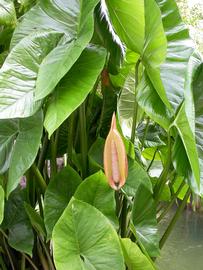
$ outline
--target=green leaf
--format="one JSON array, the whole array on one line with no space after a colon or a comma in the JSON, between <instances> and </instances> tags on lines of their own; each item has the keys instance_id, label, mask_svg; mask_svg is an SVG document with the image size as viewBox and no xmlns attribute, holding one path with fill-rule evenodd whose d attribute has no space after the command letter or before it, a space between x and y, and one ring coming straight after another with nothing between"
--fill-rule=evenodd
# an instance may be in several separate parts
<instances>
[{"instance_id":1,"label":"green leaf","mask_svg":"<svg viewBox=\"0 0 203 270\"><path fill-rule=\"evenodd\" d=\"M24 174L30 167L34 161L36 157L41 141L42 132L43 128L43 119L42 110L33 115L32 117L14 120L1 120L3 126L0 126L0 138L6 135L4 142L4 148L3 152L5 156L4 160L8 157L10 159L8 176L7 188L6 193L8 198L11 191L13 191L17 186L21 178ZM7 149L12 152L7 153Z\"/></svg>"},{"instance_id":2,"label":"green leaf","mask_svg":"<svg viewBox=\"0 0 203 270\"><path fill-rule=\"evenodd\" d=\"M152 194L144 185L140 185L136 193L132 213L132 219L136 230L136 234L139 240L145 248L148 253L150 257L156 257L159 253L159 239L157 231L156 210L156 209Z\"/></svg>"},{"instance_id":3,"label":"green leaf","mask_svg":"<svg viewBox=\"0 0 203 270\"><path fill-rule=\"evenodd\" d=\"M99 1L95 0L85 1L81 0L65 1L57 0L55 1L45 0L42 1L28 12L24 17L22 21L17 28L14 34L11 45L12 47L19 42L19 40L37 30L44 30L51 29L64 34L57 46L53 48L49 55L46 56L40 66L36 84L36 100L41 99L51 93L62 78L67 73L78 58L89 42L93 34L94 27L93 22L93 12L95 7Z\"/></svg>"},{"instance_id":4,"label":"green leaf","mask_svg":"<svg viewBox=\"0 0 203 270\"><path fill-rule=\"evenodd\" d=\"M152 185L149 177L146 171L141 166L138 162L129 158L128 161L128 176L125 184L123 188L128 195L131 196L135 196L140 185L144 185L146 189L148 189L152 194Z\"/></svg>"},{"instance_id":5,"label":"green leaf","mask_svg":"<svg viewBox=\"0 0 203 270\"><path fill-rule=\"evenodd\" d=\"M138 86L137 93L137 101L139 105L146 113L151 118L157 123L164 128L167 129L169 128L171 120L170 121L171 115L170 113L156 91L155 90L146 73L145 71L142 77L141 81Z\"/></svg>"},{"instance_id":6,"label":"green leaf","mask_svg":"<svg viewBox=\"0 0 203 270\"><path fill-rule=\"evenodd\" d=\"M167 144L165 142L167 139L167 135L165 131L159 126L155 124L150 122L148 123L145 122L147 121L144 121L140 123L137 128L137 135L141 143L142 143L144 139L144 147L148 148L149 147L163 146Z\"/></svg>"},{"instance_id":7,"label":"green leaf","mask_svg":"<svg viewBox=\"0 0 203 270\"><path fill-rule=\"evenodd\" d=\"M2 223L4 215L4 191L2 186L0 184L0 225Z\"/></svg>"},{"instance_id":8,"label":"green leaf","mask_svg":"<svg viewBox=\"0 0 203 270\"><path fill-rule=\"evenodd\" d=\"M94 142L90 148L88 153L89 161L98 168L103 168L103 156L105 140L103 139L104 138L98 137L96 141Z\"/></svg>"},{"instance_id":9,"label":"green leaf","mask_svg":"<svg viewBox=\"0 0 203 270\"><path fill-rule=\"evenodd\" d=\"M0 25L11 25L15 24L17 20L16 15L15 8L14 4L12 0L0 0Z\"/></svg>"},{"instance_id":10,"label":"green leaf","mask_svg":"<svg viewBox=\"0 0 203 270\"><path fill-rule=\"evenodd\" d=\"M31 207L28 203L24 202L24 206L27 214L34 229L39 233L45 237L46 237L46 231L43 219L42 218L36 211L36 210Z\"/></svg>"},{"instance_id":11,"label":"green leaf","mask_svg":"<svg viewBox=\"0 0 203 270\"><path fill-rule=\"evenodd\" d=\"M54 259L57 270L71 269L72 270L81 270L85 269L88 270L92 269L103 270L113 270L111 269L121 270L125 270L122 252L117 234L108 220L103 214L94 207L84 202L79 201L75 199L72 199L54 228L53 235Z\"/></svg>"},{"instance_id":12,"label":"green leaf","mask_svg":"<svg viewBox=\"0 0 203 270\"><path fill-rule=\"evenodd\" d=\"M182 141L186 151L192 170L194 174L195 180L198 186L199 186L200 182L200 171L198 159L198 155L195 138L194 134L193 134L189 124L188 119L186 115L185 108L185 104L183 103L175 119L173 124L177 129Z\"/></svg>"},{"instance_id":13,"label":"green leaf","mask_svg":"<svg viewBox=\"0 0 203 270\"><path fill-rule=\"evenodd\" d=\"M5 61L0 71L0 79L1 83L0 88L0 119L24 117L28 117L36 112L42 102L34 102L34 94L36 79L38 73L39 67L43 59L56 45L60 38L62 34L52 31L44 31L42 32L37 32L22 40L13 48L8 56Z\"/></svg>"},{"instance_id":14,"label":"green leaf","mask_svg":"<svg viewBox=\"0 0 203 270\"><path fill-rule=\"evenodd\" d=\"M76 191L74 195L75 198L84 202L88 203L96 208L104 214L114 226L116 229L118 226L118 221L116 215L116 205L115 201L114 192L110 187L105 176L102 172L101 170L85 179L79 186Z\"/></svg>"},{"instance_id":15,"label":"green leaf","mask_svg":"<svg viewBox=\"0 0 203 270\"><path fill-rule=\"evenodd\" d=\"M5 211L3 224L3 229L7 229L9 230L8 241L9 245L15 249L21 252L24 252L32 256L32 250L34 243L34 237L32 227L29 219L25 211L24 204L24 203L26 196L26 190L20 190L20 188L17 188L16 190L11 193L8 200L5 205Z\"/></svg>"},{"instance_id":16,"label":"green leaf","mask_svg":"<svg viewBox=\"0 0 203 270\"><path fill-rule=\"evenodd\" d=\"M144 44L145 29L144 6L144 0L139 0L135 1L131 0L127 1L123 0L118 1L114 0L105 0L108 10L109 15L115 31L119 36L121 40L125 43L128 48L137 53L141 54Z\"/></svg>"},{"instance_id":17,"label":"green leaf","mask_svg":"<svg viewBox=\"0 0 203 270\"><path fill-rule=\"evenodd\" d=\"M174 111L176 111L182 101L184 97L184 93L185 75L187 71L188 62L193 50L193 43L189 36L189 33L187 28L182 21L179 12L176 1L172 0L156 0L157 3L161 11L164 30L166 35L167 41L167 53L165 61L160 67L161 73L161 77L167 96Z\"/></svg>"},{"instance_id":18,"label":"green leaf","mask_svg":"<svg viewBox=\"0 0 203 270\"><path fill-rule=\"evenodd\" d=\"M81 179L77 172L69 166L67 166L60 171L50 182L45 193L44 206L44 219L45 225L47 232L47 238L50 239L52 234L53 229L57 221L60 217L68 204L71 198L74 194L76 189L81 182Z\"/></svg>"},{"instance_id":19,"label":"green leaf","mask_svg":"<svg viewBox=\"0 0 203 270\"><path fill-rule=\"evenodd\" d=\"M143 64L145 65L148 76L158 94L160 98L167 107L170 108L170 104L167 97L161 78L160 73L160 65L164 62L166 55L167 43L162 23L161 17L161 13L158 6L154 0L145 0L145 39L144 48L142 56L143 60Z\"/></svg>"},{"instance_id":20,"label":"green leaf","mask_svg":"<svg viewBox=\"0 0 203 270\"><path fill-rule=\"evenodd\" d=\"M122 238L124 239L120 239L121 244L125 261L126 264L129 270L154 270L155 268L145 255L143 254L137 244L133 242L128 238Z\"/></svg>"},{"instance_id":21,"label":"green leaf","mask_svg":"<svg viewBox=\"0 0 203 270\"><path fill-rule=\"evenodd\" d=\"M50 103L47 109L44 123L45 127L48 131L49 135L51 135L69 115L84 101L88 94L92 89L96 80L102 69L104 65L105 59L106 54L104 49L94 46L90 46L86 49L85 49L81 56L68 73L62 80L54 93Z\"/></svg>"}]
</instances>

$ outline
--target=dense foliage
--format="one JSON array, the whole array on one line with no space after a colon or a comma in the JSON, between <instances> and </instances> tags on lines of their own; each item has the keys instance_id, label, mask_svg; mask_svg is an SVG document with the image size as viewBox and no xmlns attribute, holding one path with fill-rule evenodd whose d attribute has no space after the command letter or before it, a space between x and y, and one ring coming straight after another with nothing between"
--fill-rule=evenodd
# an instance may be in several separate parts
<instances>
[{"instance_id":1,"label":"dense foliage","mask_svg":"<svg viewBox=\"0 0 203 270\"><path fill-rule=\"evenodd\" d=\"M175 0L169 0L67 0L18 0L0 0L0 219L0 267L4 270L10 269L105 270L148 270L157 269L154 263L179 216L187 203L194 195L203 196L203 62L200 54L196 51L187 29L182 21ZM178 204L174 216L162 236L158 232L158 224L174 204Z\"/></svg>"}]
</instances>

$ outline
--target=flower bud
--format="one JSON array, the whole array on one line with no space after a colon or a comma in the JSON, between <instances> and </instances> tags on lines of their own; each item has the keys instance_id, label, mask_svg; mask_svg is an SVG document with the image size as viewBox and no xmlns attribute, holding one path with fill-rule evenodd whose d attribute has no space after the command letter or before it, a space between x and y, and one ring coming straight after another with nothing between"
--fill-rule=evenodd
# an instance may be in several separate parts
<instances>
[{"instance_id":1,"label":"flower bud","mask_svg":"<svg viewBox=\"0 0 203 270\"><path fill-rule=\"evenodd\" d=\"M124 144L120 135L116 127L116 121L115 112L112 117L111 127L108 135L106 139L104 150L104 168L105 174L108 180L109 184L113 189L118 190L124 185L127 177L128 170L127 157Z\"/></svg>"}]
</instances>

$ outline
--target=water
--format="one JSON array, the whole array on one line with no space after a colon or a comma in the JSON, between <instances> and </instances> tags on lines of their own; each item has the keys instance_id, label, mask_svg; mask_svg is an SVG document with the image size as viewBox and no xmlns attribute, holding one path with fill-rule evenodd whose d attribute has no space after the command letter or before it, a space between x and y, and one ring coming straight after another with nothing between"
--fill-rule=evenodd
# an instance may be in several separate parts
<instances>
[{"instance_id":1,"label":"water","mask_svg":"<svg viewBox=\"0 0 203 270\"><path fill-rule=\"evenodd\" d=\"M203 270L203 214L193 212L187 209L182 215L176 225L173 231L166 242L161 252L160 258L157 261L158 269L161 270ZM173 213L170 213L163 221L161 225L165 227L170 220Z\"/></svg>"}]
</instances>

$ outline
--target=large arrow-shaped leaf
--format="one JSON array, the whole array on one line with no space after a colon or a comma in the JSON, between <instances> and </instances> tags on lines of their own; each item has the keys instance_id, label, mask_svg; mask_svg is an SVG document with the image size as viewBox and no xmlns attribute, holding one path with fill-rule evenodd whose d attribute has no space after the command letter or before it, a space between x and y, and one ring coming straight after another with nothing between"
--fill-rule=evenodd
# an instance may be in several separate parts
<instances>
[{"instance_id":1,"label":"large arrow-shaped leaf","mask_svg":"<svg viewBox=\"0 0 203 270\"><path fill-rule=\"evenodd\" d=\"M48 0L43 0L26 14L21 24L16 29L12 42L13 47L18 41L32 32L38 30L52 29L60 33L64 33L64 35L57 47L55 47L51 53L45 58L40 67L36 85L36 100L41 99L49 94L53 90L60 80L68 71L80 55L89 42L93 34L94 25L93 24L93 12L98 0L82 1L84 0L64 1L58 0L54 1Z\"/></svg>"},{"instance_id":2,"label":"large arrow-shaped leaf","mask_svg":"<svg viewBox=\"0 0 203 270\"><path fill-rule=\"evenodd\" d=\"M57 223L54 229L53 234L54 260L58 270L70 269L73 270L91 270L95 269L100 270L113 270L111 269L121 270L125 270L122 252L117 234L108 220L101 212L94 207L86 203L73 198Z\"/></svg>"},{"instance_id":3,"label":"large arrow-shaped leaf","mask_svg":"<svg viewBox=\"0 0 203 270\"><path fill-rule=\"evenodd\" d=\"M71 113L83 102L88 94L92 89L98 76L103 68L106 54L104 49L94 46L90 46L83 52L81 56L66 76L62 80L54 93L50 103L47 109L45 120L44 124L50 135L54 132Z\"/></svg>"}]
</instances>

